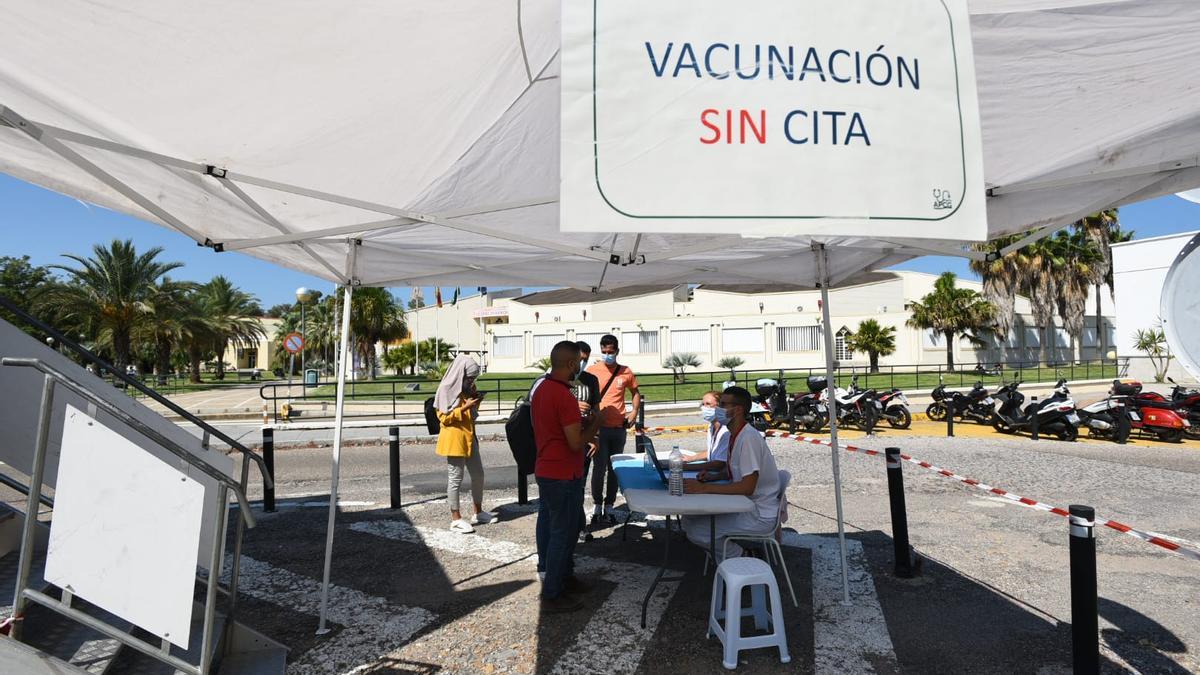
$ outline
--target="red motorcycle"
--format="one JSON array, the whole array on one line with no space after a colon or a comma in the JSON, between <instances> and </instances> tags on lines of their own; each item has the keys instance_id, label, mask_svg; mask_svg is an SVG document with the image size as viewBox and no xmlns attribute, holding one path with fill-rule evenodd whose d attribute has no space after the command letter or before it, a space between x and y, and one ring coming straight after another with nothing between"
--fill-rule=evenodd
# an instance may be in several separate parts
<instances>
[{"instance_id":1,"label":"red motorcycle","mask_svg":"<svg viewBox=\"0 0 1200 675\"><path fill-rule=\"evenodd\" d=\"M1192 439L1200 439L1200 390L1186 388L1176 383L1172 377L1166 379L1173 385L1171 395L1171 402L1184 411L1190 425L1185 431L1185 436Z\"/></svg>"},{"instance_id":2,"label":"red motorcycle","mask_svg":"<svg viewBox=\"0 0 1200 675\"><path fill-rule=\"evenodd\" d=\"M1191 428L1186 411L1177 411L1177 405L1156 392L1142 392L1142 382L1131 380L1117 380L1113 382L1112 394L1126 399L1132 429L1167 442L1181 442L1184 436Z\"/></svg>"}]
</instances>

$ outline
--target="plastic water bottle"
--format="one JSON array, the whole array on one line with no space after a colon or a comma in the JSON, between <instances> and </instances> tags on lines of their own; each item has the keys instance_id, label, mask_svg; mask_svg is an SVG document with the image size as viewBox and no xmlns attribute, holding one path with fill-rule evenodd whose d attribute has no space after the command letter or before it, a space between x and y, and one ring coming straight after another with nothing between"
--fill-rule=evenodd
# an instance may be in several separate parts
<instances>
[{"instance_id":1,"label":"plastic water bottle","mask_svg":"<svg viewBox=\"0 0 1200 675\"><path fill-rule=\"evenodd\" d=\"M668 483L669 493L674 496L683 496L683 459L678 445L674 445L669 457L669 474Z\"/></svg>"},{"instance_id":2,"label":"plastic water bottle","mask_svg":"<svg viewBox=\"0 0 1200 675\"><path fill-rule=\"evenodd\" d=\"M652 449L644 452L644 467L647 471L651 472L655 471L654 457L652 455L653 451Z\"/></svg>"}]
</instances>

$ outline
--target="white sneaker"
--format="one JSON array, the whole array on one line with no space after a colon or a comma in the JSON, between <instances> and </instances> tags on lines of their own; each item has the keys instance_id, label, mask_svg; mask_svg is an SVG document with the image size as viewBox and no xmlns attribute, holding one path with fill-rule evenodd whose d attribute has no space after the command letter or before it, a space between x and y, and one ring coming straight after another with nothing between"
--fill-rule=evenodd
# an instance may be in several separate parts
<instances>
[{"instance_id":1,"label":"white sneaker","mask_svg":"<svg viewBox=\"0 0 1200 675\"><path fill-rule=\"evenodd\" d=\"M465 534L474 532L474 529L470 523L463 519L457 519L452 522L449 529L452 531Z\"/></svg>"},{"instance_id":2,"label":"white sneaker","mask_svg":"<svg viewBox=\"0 0 1200 675\"><path fill-rule=\"evenodd\" d=\"M470 520L470 524L473 525L487 524L493 521L494 517L490 512L481 512L473 515Z\"/></svg>"}]
</instances>

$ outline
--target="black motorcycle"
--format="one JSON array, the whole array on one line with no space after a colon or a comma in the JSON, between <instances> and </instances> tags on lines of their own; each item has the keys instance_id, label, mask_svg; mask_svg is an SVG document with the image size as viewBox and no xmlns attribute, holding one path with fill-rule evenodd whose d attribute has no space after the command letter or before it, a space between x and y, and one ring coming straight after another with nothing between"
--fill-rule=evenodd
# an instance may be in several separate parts
<instances>
[{"instance_id":1,"label":"black motorcycle","mask_svg":"<svg viewBox=\"0 0 1200 675\"><path fill-rule=\"evenodd\" d=\"M786 381L782 379L762 378L756 381L756 396L752 397L752 403L748 421L752 426L760 431L765 431L770 428L782 428L786 423L790 426L791 414L791 401L787 394Z\"/></svg>"},{"instance_id":2,"label":"black motorcycle","mask_svg":"<svg viewBox=\"0 0 1200 675\"><path fill-rule=\"evenodd\" d=\"M823 376L808 376L807 381L808 394L794 394L792 401L789 419L789 431L794 434L801 428L808 432L813 433L820 431L828 422L828 409L826 403L821 400L821 393L827 388L827 378Z\"/></svg>"},{"instance_id":3,"label":"black motorcycle","mask_svg":"<svg viewBox=\"0 0 1200 675\"><path fill-rule=\"evenodd\" d=\"M995 400L981 382L977 381L967 393L954 390L947 390L943 382L930 393L934 401L927 407L926 414L929 419L935 421L943 421L949 411L957 419L970 419L979 424L990 424L994 410Z\"/></svg>"},{"instance_id":4,"label":"black motorcycle","mask_svg":"<svg viewBox=\"0 0 1200 675\"><path fill-rule=\"evenodd\" d=\"M1041 401L1033 401L1023 407L1025 396L1017 390L1021 382L1015 381L1002 387L995 396L1001 403L1000 408L993 413L991 423L996 430L1005 433L1032 433L1036 425L1039 435L1054 436L1063 441L1075 441L1078 436L1078 430L1081 420L1075 409L1075 402L1071 397L1065 381L1060 379L1052 395Z\"/></svg>"}]
</instances>

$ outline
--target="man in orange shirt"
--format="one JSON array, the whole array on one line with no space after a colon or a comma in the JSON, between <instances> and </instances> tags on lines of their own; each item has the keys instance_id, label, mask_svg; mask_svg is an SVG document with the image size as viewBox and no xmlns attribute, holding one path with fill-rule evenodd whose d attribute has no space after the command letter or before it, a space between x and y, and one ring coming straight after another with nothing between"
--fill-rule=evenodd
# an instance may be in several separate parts
<instances>
[{"instance_id":1,"label":"man in orange shirt","mask_svg":"<svg viewBox=\"0 0 1200 675\"><path fill-rule=\"evenodd\" d=\"M630 368L617 363L619 348L617 337L608 333L600 339L601 360L586 369L597 378L601 391L600 413L601 425L595 451L592 458L591 483L594 506L592 525L597 524L603 515L611 524L617 522L613 510L617 492L617 480L610 461L612 455L621 454L624 450L626 439L626 429L634 425L641 400L636 377ZM626 413L625 390L632 393L632 410ZM607 476L607 490L604 484Z\"/></svg>"}]
</instances>

